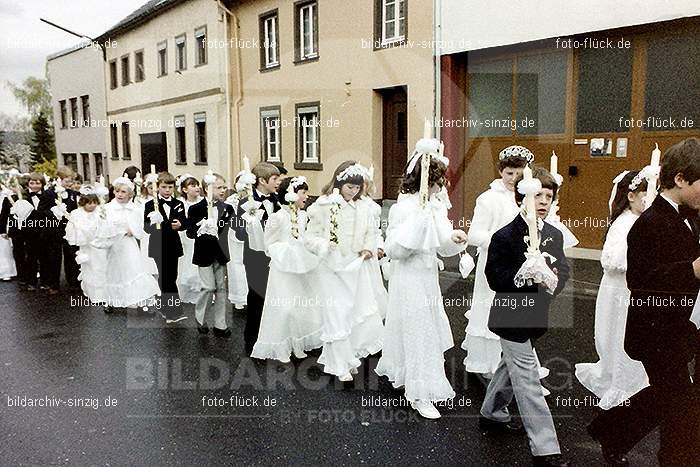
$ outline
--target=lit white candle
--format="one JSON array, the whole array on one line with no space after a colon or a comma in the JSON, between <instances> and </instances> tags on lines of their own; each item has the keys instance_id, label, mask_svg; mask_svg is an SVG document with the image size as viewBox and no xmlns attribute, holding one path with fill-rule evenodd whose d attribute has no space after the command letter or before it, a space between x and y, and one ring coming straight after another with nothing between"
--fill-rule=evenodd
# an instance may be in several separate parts
<instances>
[{"instance_id":1,"label":"lit white candle","mask_svg":"<svg viewBox=\"0 0 700 467\"><path fill-rule=\"evenodd\" d=\"M151 173L154 174L156 173L155 166L155 164L151 164L150 167Z\"/></svg>"},{"instance_id":2,"label":"lit white candle","mask_svg":"<svg viewBox=\"0 0 700 467\"><path fill-rule=\"evenodd\" d=\"M431 124L429 119L425 119L424 126L424 134L423 138L426 139L430 139L432 135L432 131Z\"/></svg>"},{"instance_id":3,"label":"lit white candle","mask_svg":"<svg viewBox=\"0 0 700 467\"><path fill-rule=\"evenodd\" d=\"M105 179L103 175L100 175L99 178L99 183L104 186L105 184Z\"/></svg>"},{"instance_id":4,"label":"lit white candle","mask_svg":"<svg viewBox=\"0 0 700 467\"><path fill-rule=\"evenodd\" d=\"M213 211L213 183L208 183L207 185L208 217L212 219ZM213 172L210 168L207 173L208 177L213 177Z\"/></svg>"},{"instance_id":5,"label":"lit white candle","mask_svg":"<svg viewBox=\"0 0 700 467\"><path fill-rule=\"evenodd\" d=\"M249 172L250 170L250 162L248 157L244 155L243 160L243 170Z\"/></svg>"},{"instance_id":6,"label":"lit white candle","mask_svg":"<svg viewBox=\"0 0 700 467\"><path fill-rule=\"evenodd\" d=\"M554 175L558 173L558 157L554 151L552 151L552 155L550 161L550 171L552 175Z\"/></svg>"},{"instance_id":7,"label":"lit white candle","mask_svg":"<svg viewBox=\"0 0 700 467\"><path fill-rule=\"evenodd\" d=\"M528 251L532 253L538 250L539 246L539 239L537 225L537 218L535 204L535 194L526 194L524 200L526 212L526 216L528 227L529 242ZM523 171L523 180L528 184L533 180L532 171L528 164L526 165Z\"/></svg>"}]
</instances>

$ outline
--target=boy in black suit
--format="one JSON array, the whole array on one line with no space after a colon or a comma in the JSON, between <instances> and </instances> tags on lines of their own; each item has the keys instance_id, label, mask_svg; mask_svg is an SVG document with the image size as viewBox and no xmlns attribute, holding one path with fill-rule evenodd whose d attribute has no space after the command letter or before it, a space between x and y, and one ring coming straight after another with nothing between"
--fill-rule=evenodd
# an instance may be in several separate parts
<instances>
[{"instance_id":1,"label":"boy in black suit","mask_svg":"<svg viewBox=\"0 0 700 467\"><path fill-rule=\"evenodd\" d=\"M161 291L161 304L167 324L174 323L185 319L180 302L176 282L178 274L178 260L184 254L179 234L180 230L184 229L187 221L183 202L173 197L174 188L176 181L174 176L167 172L160 172L157 181L157 212L156 209L155 200L149 200L144 207L144 230L150 234L148 253L150 257L154 259L158 270L158 278Z\"/></svg>"},{"instance_id":2,"label":"boy in black suit","mask_svg":"<svg viewBox=\"0 0 700 467\"><path fill-rule=\"evenodd\" d=\"M224 178L214 173L215 180L214 184L206 189L213 190L212 197L213 205L210 210L207 198L189 207L187 236L195 240L193 255L193 263L199 267L200 276L204 289L195 306L195 315L199 333L206 334L209 330L206 321L207 310L213 312L214 318L214 335L218 337L230 337L231 331L226 324L226 265L230 258L228 246L228 233L234 218L234 211L232 206L224 202L227 187Z\"/></svg>"},{"instance_id":3,"label":"boy in black suit","mask_svg":"<svg viewBox=\"0 0 700 467\"><path fill-rule=\"evenodd\" d=\"M247 318L244 333L246 354L250 355L257 339L267 286L270 259L257 243L261 239L254 240L252 248L249 233L249 223L258 222L262 225L255 227L260 231L259 227L264 228L269 216L281 208L276 193L280 183L280 171L275 165L265 162L261 162L254 167L252 171L256 178L256 183L252 191L252 197L243 198L239 201L236 223L236 236L239 240L244 242L244 249L243 262L245 267L249 290L247 297ZM249 200L260 205L256 210L259 215L255 215L251 212L246 213L245 206L250 206Z\"/></svg>"},{"instance_id":4,"label":"boy in black suit","mask_svg":"<svg viewBox=\"0 0 700 467\"><path fill-rule=\"evenodd\" d=\"M502 359L488 386L479 421L480 428L484 434L495 434L522 431L517 425L513 424L507 407L515 396L528 438L535 466L565 466L569 464L563 460L555 429L547 403L543 395L539 377L537 360L533 350L534 340L545 334L548 328L549 308L553 298L561 292L569 276L569 268L563 250L563 238L561 232L544 221L557 194L558 186L551 174L543 168L534 168L532 177L541 181L542 189L534 196L540 235L540 251L550 256L547 264L558 277L556 289L550 291L542 283L526 284L519 288L515 283L515 276L525 261L527 246L523 238L528 235L528 225L523 213L518 214L513 221L493 234L489 247L485 273L489 285L496 293L491 307L488 325L490 330L499 336L502 348ZM524 195L516 190L515 195L517 204L522 205ZM520 175L516 185L523 179Z\"/></svg>"},{"instance_id":5,"label":"boy in black suit","mask_svg":"<svg viewBox=\"0 0 700 467\"><path fill-rule=\"evenodd\" d=\"M51 253L47 255L50 263L50 273L47 279L50 293L54 292L59 286L61 267L62 262L66 281L69 287L80 288L78 277L80 270L76 260L76 254L79 247L70 244L64 239L67 222L67 214L78 208L78 192L73 190L75 173L69 167L59 166L57 170L57 178L60 182L61 188L53 186L46 189L47 195L53 198L55 205L56 200L60 199L66 214L60 218L60 225L55 229L49 229L45 230L47 247L51 248ZM54 244L56 247L54 252Z\"/></svg>"},{"instance_id":6,"label":"boy in black suit","mask_svg":"<svg viewBox=\"0 0 700 467\"><path fill-rule=\"evenodd\" d=\"M627 465L625 454L650 432L660 426L660 446L658 457L660 465L698 465L700 428L697 388L699 367L697 355L700 339L697 328L689 321L700 286L700 247L695 225L687 219L696 217L700 202L700 138L689 138L669 148L663 158L659 180L661 192L647 210L643 212L628 234L627 268L627 284L631 292L625 336L625 349L629 356L643 363L651 385L629 399L628 403L601 412L587 429L592 437L600 443L605 461L614 465ZM695 389L692 384L688 363L695 357Z\"/></svg>"}]
</instances>

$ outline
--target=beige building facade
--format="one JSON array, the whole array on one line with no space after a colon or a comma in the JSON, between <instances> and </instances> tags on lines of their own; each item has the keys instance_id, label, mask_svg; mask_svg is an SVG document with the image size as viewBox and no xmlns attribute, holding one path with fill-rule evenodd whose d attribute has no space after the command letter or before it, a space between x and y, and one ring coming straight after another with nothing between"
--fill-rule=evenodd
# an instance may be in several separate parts
<instances>
[{"instance_id":1,"label":"beige building facade","mask_svg":"<svg viewBox=\"0 0 700 467\"><path fill-rule=\"evenodd\" d=\"M82 43L75 47L52 55L47 58L47 68L52 100L57 158L59 165L69 166L86 181L94 181L105 172L107 153L105 91L102 71L103 63L102 54L99 47L90 43Z\"/></svg>"}]
</instances>

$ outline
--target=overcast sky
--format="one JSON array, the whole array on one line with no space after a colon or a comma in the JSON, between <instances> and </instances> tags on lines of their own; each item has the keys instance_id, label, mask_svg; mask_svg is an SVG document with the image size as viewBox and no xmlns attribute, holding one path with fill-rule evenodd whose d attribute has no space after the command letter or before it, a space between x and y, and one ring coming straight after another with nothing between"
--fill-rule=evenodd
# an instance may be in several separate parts
<instances>
[{"instance_id":1,"label":"overcast sky","mask_svg":"<svg viewBox=\"0 0 700 467\"><path fill-rule=\"evenodd\" d=\"M93 37L100 34L146 2L145 0L0 0L0 112L12 115L26 115L25 111L16 101L6 85L6 81L19 83L29 76L45 78L45 69L46 57L53 53L70 47L81 41L78 38L41 22L39 18L44 18L78 33Z\"/></svg>"}]
</instances>

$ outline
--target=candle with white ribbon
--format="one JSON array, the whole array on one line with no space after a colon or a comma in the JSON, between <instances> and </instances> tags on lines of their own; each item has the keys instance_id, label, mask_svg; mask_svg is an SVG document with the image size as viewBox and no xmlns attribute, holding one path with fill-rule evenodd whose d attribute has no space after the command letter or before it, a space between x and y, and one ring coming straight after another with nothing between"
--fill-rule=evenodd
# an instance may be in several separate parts
<instances>
[{"instance_id":1,"label":"candle with white ribbon","mask_svg":"<svg viewBox=\"0 0 700 467\"><path fill-rule=\"evenodd\" d=\"M214 182L210 183L207 183L207 192L208 212L208 218L213 218L213 188ZM213 172L210 168L207 173L208 180L214 180L213 176Z\"/></svg>"},{"instance_id":2,"label":"candle with white ribbon","mask_svg":"<svg viewBox=\"0 0 700 467\"><path fill-rule=\"evenodd\" d=\"M424 134L422 138L427 139L431 138L432 134L432 130L431 126L430 121L429 119L425 119L424 126Z\"/></svg>"},{"instance_id":3,"label":"candle with white ribbon","mask_svg":"<svg viewBox=\"0 0 700 467\"><path fill-rule=\"evenodd\" d=\"M658 146L658 143L655 143L655 148L652 152L650 164L651 169L650 174L647 178L647 190L645 200L646 207L650 207L657 194L657 190L656 187L659 173L661 152Z\"/></svg>"},{"instance_id":4,"label":"candle with white ribbon","mask_svg":"<svg viewBox=\"0 0 700 467\"><path fill-rule=\"evenodd\" d=\"M154 205L154 211L159 213L159 205L157 185L157 176L155 176L151 178L153 179L152 186ZM150 165L151 174L156 175L155 163ZM156 223L156 229L161 229L160 223Z\"/></svg>"},{"instance_id":5,"label":"candle with white ribbon","mask_svg":"<svg viewBox=\"0 0 700 467\"><path fill-rule=\"evenodd\" d=\"M535 193L529 193L525 195L524 201L526 212L526 217L528 228L529 242L528 251L531 253L538 251L539 245L539 239L537 225L537 219L535 203ZM533 179L531 168L527 164L523 171L523 180L528 186Z\"/></svg>"}]
</instances>

